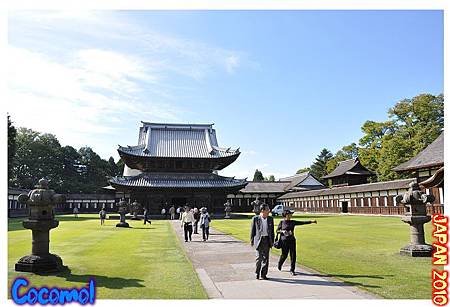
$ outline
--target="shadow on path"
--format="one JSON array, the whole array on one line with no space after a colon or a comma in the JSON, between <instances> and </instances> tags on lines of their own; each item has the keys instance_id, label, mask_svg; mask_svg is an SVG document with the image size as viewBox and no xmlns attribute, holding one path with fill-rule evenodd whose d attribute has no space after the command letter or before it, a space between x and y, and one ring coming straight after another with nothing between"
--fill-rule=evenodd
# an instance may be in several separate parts
<instances>
[{"instance_id":1,"label":"shadow on path","mask_svg":"<svg viewBox=\"0 0 450 307\"><path fill-rule=\"evenodd\" d=\"M319 286L338 286L342 287L349 286L361 286L369 288L380 288L379 286L369 285L364 284L360 283L350 282L339 282L323 280L314 280L296 279L278 278L274 277L269 279L271 281L290 284L316 285ZM306 274L301 274L304 275Z\"/></svg>"},{"instance_id":2,"label":"shadow on path","mask_svg":"<svg viewBox=\"0 0 450 307\"><path fill-rule=\"evenodd\" d=\"M329 274L309 273L305 273L301 272L303 273L297 273L298 275L311 276L326 278L368 278L379 279L383 279L386 277L392 277L395 275L358 275L338 274Z\"/></svg>"}]
</instances>

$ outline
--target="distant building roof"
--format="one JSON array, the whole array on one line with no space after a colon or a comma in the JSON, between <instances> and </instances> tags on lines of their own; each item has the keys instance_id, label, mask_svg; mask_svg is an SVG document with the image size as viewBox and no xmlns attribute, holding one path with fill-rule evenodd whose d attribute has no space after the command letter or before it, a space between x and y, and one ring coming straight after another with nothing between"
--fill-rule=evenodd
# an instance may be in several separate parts
<instances>
[{"instance_id":1,"label":"distant building roof","mask_svg":"<svg viewBox=\"0 0 450 307\"><path fill-rule=\"evenodd\" d=\"M132 177L115 177L110 180L111 185L114 187L118 186L140 188L235 188L244 187L247 183L245 179L238 179L220 176L213 173L145 173Z\"/></svg>"},{"instance_id":2,"label":"distant building roof","mask_svg":"<svg viewBox=\"0 0 450 307\"><path fill-rule=\"evenodd\" d=\"M375 191L379 191L401 189L405 189L409 188L410 183L417 179L410 178L409 179L405 179L373 183L364 184L358 185L337 187L317 190L313 190L301 192L294 192L288 193L278 198L281 199L286 199L300 197L307 197L316 196L331 195L342 194L357 193Z\"/></svg>"},{"instance_id":3,"label":"distant building roof","mask_svg":"<svg viewBox=\"0 0 450 307\"><path fill-rule=\"evenodd\" d=\"M409 171L426 168L440 166L444 166L444 131L434 141L410 160L399 165L392 170L396 171Z\"/></svg>"},{"instance_id":4,"label":"distant building roof","mask_svg":"<svg viewBox=\"0 0 450 307\"><path fill-rule=\"evenodd\" d=\"M244 188L239 191L242 193L284 193L285 191L285 187L291 182L287 181L277 181L273 182L269 181L264 181L258 182L254 181L250 181Z\"/></svg>"},{"instance_id":5,"label":"distant building roof","mask_svg":"<svg viewBox=\"0 0 450 307\"><path fill-rule=\"evenodd\" d=\"M322 177L322 179L327 179L336 177L344 175L362 175L369 176L373 175L373 172L369 171L368 169L361 165L361 164L358 157L354 159L350 159L339 162L338 166L329 174L325 176Z\"/></svg>"},{"instance_id":6,"label":"distant building roof","mask_svg":"<svg viewBox=\"0 0 450 307\"><path fill-rule=\"evenodd\" d=\"M218 146L215 129L212 128L212 124L163 124L142 122L143 126L140 129L138 144L137 146L131 146L123 147L119 145L118 152L130 155L144 157L163 157L186 158L219 158L239 155L239 149L223 148Z\"/></svg>"},{"instance_id":7,"label":"distant building roof","mask_svg":"<svg viewBox=\"0 0 450 307\"><path fill-rule=\"evenodd\" d=\"M302 186L306 188L307 189L316 189L319 187L324 187L324 185L320 182L309 172L305 172L298 174L288 177L282 179L284 180L289 179L290 182L285 188L286 191L296 188L302 188Z\"/></svg>"}]
</instances>

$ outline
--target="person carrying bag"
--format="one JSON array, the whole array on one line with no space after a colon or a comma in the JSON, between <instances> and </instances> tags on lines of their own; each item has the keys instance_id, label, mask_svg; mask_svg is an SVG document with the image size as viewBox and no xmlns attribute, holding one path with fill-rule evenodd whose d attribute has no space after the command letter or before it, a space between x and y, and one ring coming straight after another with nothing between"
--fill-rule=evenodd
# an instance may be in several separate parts
<instances>
[{"instance_id":1,"label":"person carrying bag","mask_svg":"<svg viewBox=\"0 0 450 307\"><path fill-rule=\"evenodd\" d=\"M289 254L291 262L290 272L292 276L296 275L295 271L296 259L296 241L294 231L296 225L302 225L314 223L317 224L317 220L307 221L299 221L291 220L294 211L289 209L285 209L282 214L285 219L281 220L277 228L277 239L280 234L280 239L276 241L278 247L275 248L281 248L282 253L279 259L278 266L278 270L282 271L281 270L283 264L287 258L288 254Z\"/></svg>"}]
</instances>

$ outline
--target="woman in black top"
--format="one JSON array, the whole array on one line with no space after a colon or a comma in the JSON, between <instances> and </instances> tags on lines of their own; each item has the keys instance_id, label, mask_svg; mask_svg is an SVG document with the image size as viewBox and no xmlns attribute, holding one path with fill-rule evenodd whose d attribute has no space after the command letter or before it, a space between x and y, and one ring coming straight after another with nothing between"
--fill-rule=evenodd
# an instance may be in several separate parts
<instances>
[{"instance_id":1,"label":"woman in black top","mask_svg":"<svg viewBox=\"0 0 450 307\"><path fill-rule=\"evenodd\" d=\"M289 252L291 262L291 266L290 271L291 275L295 275L296 251L296 240L294 234L294 229L296 225L301 225L314 223L317 224L317 220L307 221L300 221L290 220L294 212L289 209L285 209L282 214L284 218L279 224L277 228L277 235L281 235L281 245L282 253L279 260L277 269L281 271L283 264L287 258Z\"/></svg>"}]
</instances>

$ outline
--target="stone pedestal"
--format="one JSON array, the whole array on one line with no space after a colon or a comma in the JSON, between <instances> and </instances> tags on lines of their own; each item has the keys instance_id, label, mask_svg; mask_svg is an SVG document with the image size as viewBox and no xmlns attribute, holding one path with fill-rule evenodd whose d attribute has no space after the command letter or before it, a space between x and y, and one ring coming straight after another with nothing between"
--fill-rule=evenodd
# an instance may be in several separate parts
<instances>
[{"instance_id":1,"label":"stone pedestal","mask_svg":"<svg viewBox=\"0 0 450 307\"><path fill-rule=\"evenodd\" d=\"M123 200L122 199L119 203L119 207L120 221L117 225L116 223L116 227L121 227L128 228L130 227L128 223L126 221L126 214L128 210L128 206L126 202Z\"/></svg>"},{"instance_id":2,"label":"stone pedestal","mask_svg":"<svg viewBox=\"0 0 450 307\"><path fill-rule=\"evenodd\" d=\"M25 220L23 223L24 228L32 230L32 254L22 257L15 265L15 270L17 271L38 273L49 272L57 272L67 268L63 265L62 259L59 256L49 253L49 229L55 228L59 225L59 221L55 220L42 221L32 220Z\"/></svg>"},{"instance_id":3,"label":"stone pedestal","mask_svg":"<svg viewBox=\"0 0 450 307\"><path fill-rule=\"evenodd\" d=\"M116 227L126 227L126 228L130 227L128 223L126 222L125 213L126 212L121 212L120 215L120 221L117 225L116 223Z\"/></svg>"},{"instance_id":4,"label":"stone pedestal","mask_svg":"<svg viewBox=\"0 0 450 307\"><path fill-rule=\"evenodd\" d=\"M426 244L424 237L424 227L423 225L431 220L431 216L403 216L402 219L403 222L410 224L410 244L407 245L400 249L400 254L413 257L431 257L433 248L430 244Z\"/></svg>"},{"instance_id":5,"label":"stone pedestal","mask_svg":"<svg viewBox=\"0 0 450 307\"><path fill-rule=\"evenodd\" d=\"M54 228L58 227L59 221L54 219L53 209L54 203L61 203L65 198L61 195L55 194L53 190L48 190L48 183L44 178L39 181L38 189L33 190L27 195L22 193L17 200L21 203L29 205L30 211L30 215L28 219L22 222L23 227L32 231L32 251L31 255L23 256L15 265L15 270L24 272L43 273L58 272L68 269L63 264L62 260L59 256L49 253L49 231Z\"/></svg>"},{"instance_id":6,"label":"stone pedestal","mask_svg":"<svg viewBox=\"0 0 450 307\"><path fill-rule=\"evenodd\" d=\"M421 192L417 183L411 183L408 191L403 195L396 196L397 202L404 204L405 215L402 217L402 221L410 225L410 243L399 250L401 255L415 257L431 257L433 249L431 245L425 243L425 238L424 227L423 225L431 220L431 216L427 216L426 204L434 201L434 197Z\"/></svg>"}]
</instances>

